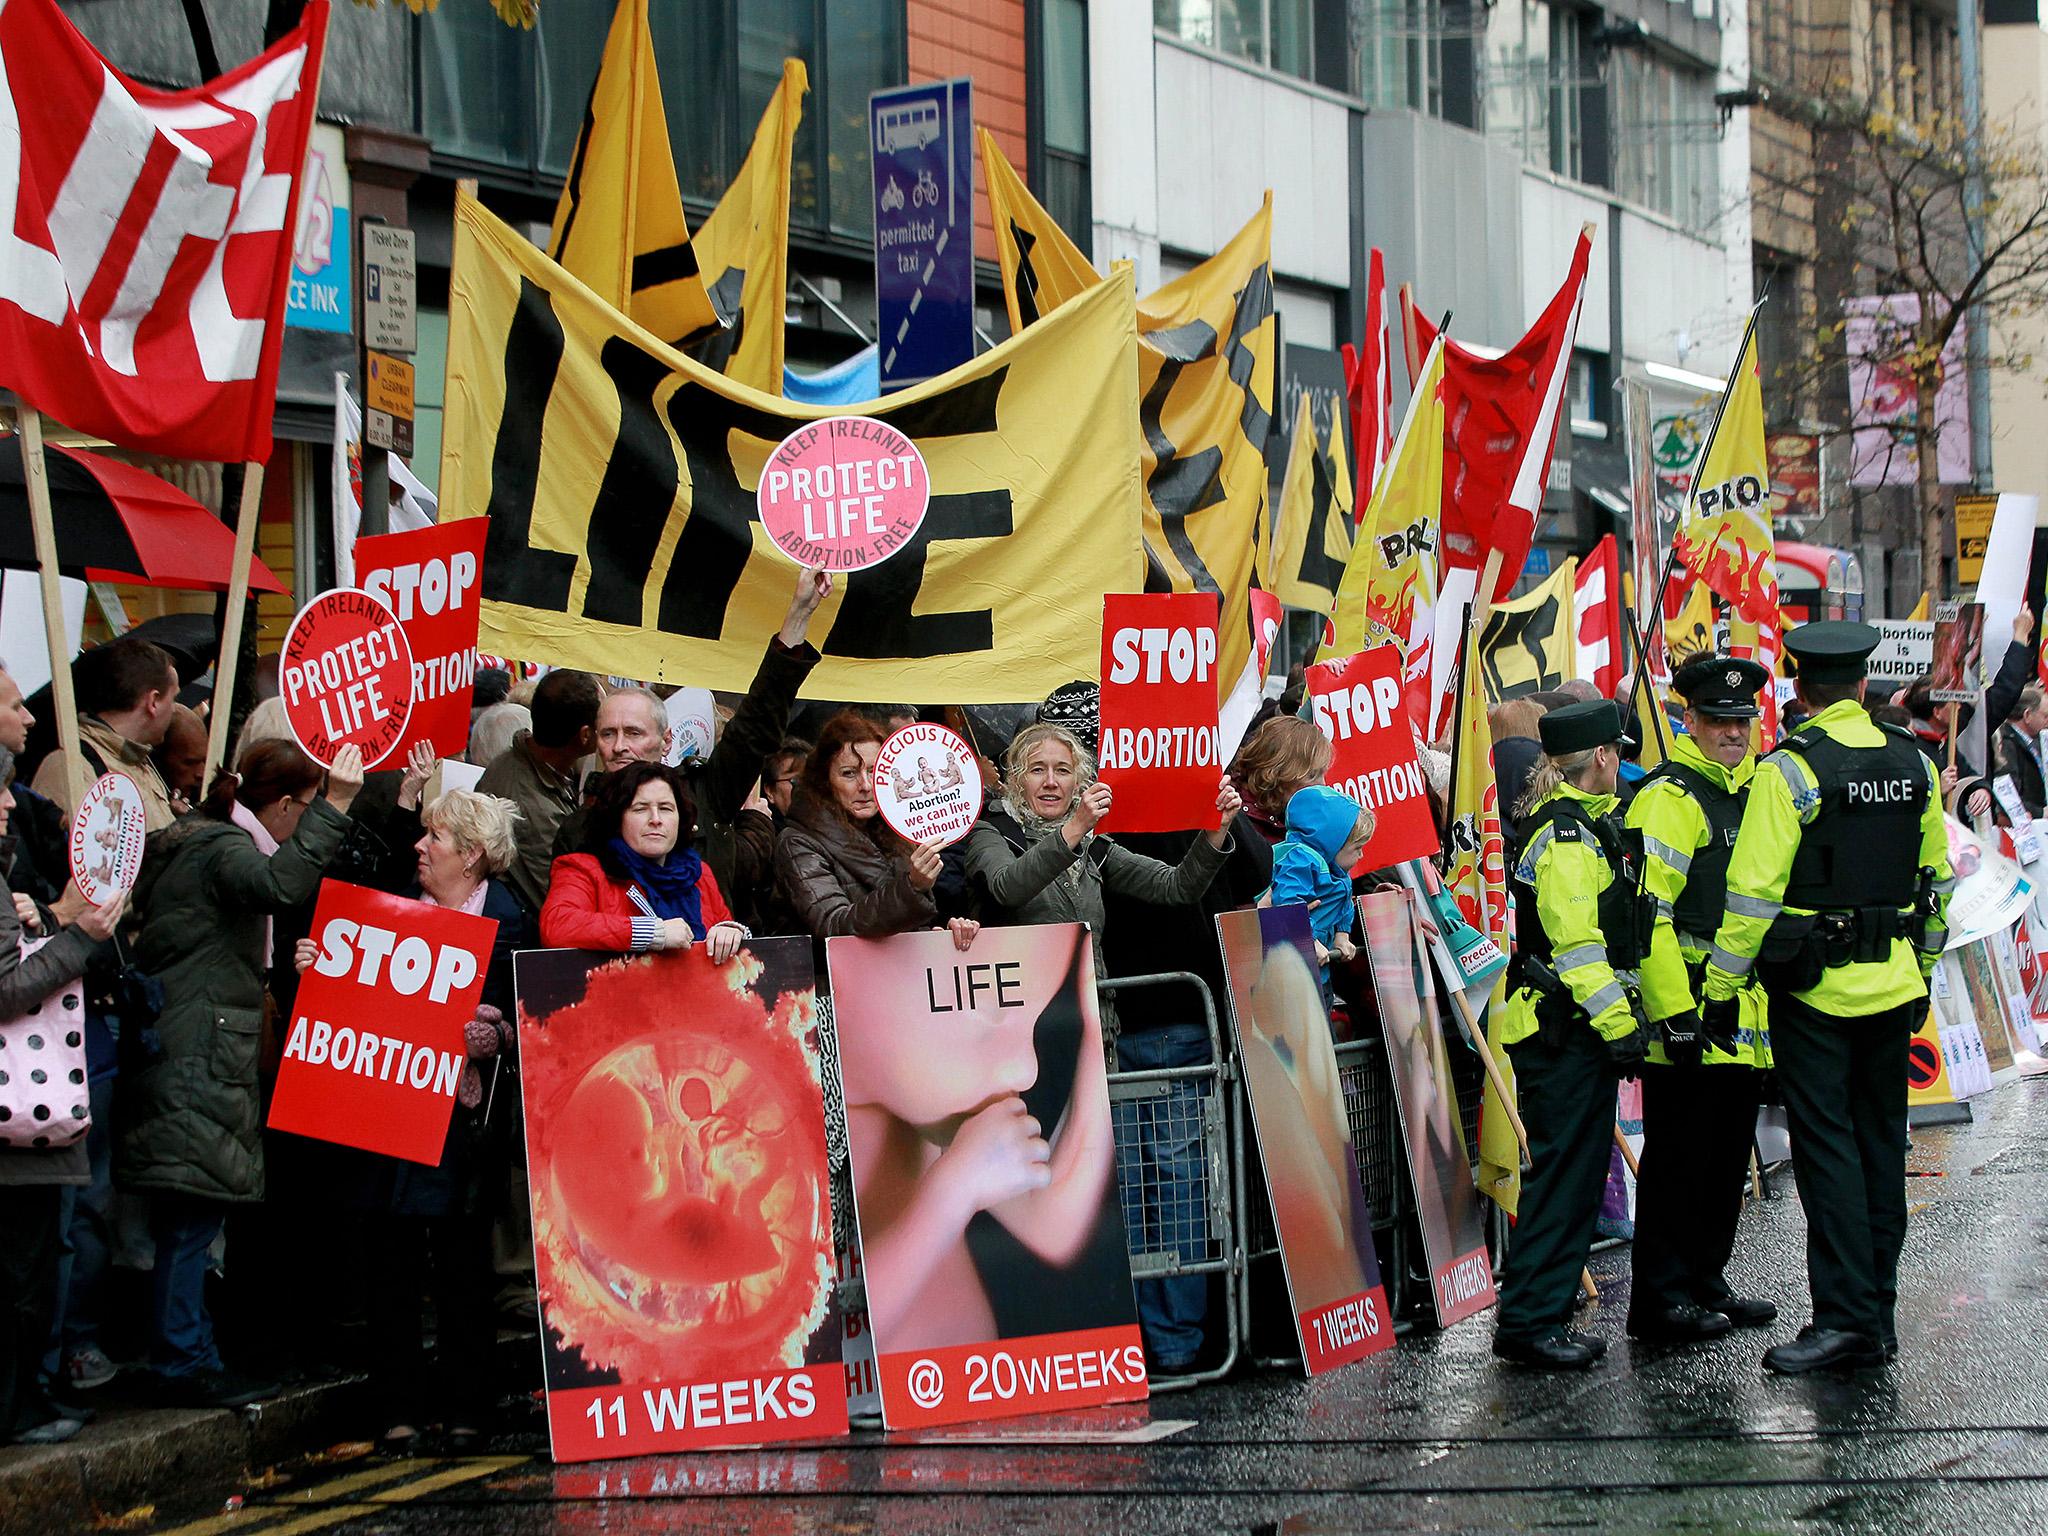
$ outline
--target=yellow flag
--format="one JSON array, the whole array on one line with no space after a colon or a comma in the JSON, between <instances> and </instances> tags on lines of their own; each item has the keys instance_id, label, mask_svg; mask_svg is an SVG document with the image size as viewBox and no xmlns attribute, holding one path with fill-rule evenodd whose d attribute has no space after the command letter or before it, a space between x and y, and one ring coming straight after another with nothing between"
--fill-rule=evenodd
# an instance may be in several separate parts
<instances>
[{"instance_id":1,"label":"yellow flag","mask_svg":"<svg viewBox=\"0 0 2048 1536\"><path fill-rule=\"evenodd\" d=\"M1924 591L1915 609L1907 616L1910 620L1926 620L1931 618L1931 596L1929 592Z\"/></svg>"},{"instance_id":2,"label":"yellow flag","mask_svg":"<svg viewBox=\"0 0 2048 1536\"><path fill-rule=\"evenodd\" d=\"M450 296L442 518L488 516L480 646L489 651L605 673L740 691L748 688L798 575L759 526L754 494L766 457L798 425L837 414L754 392L647 334L466 195L458 198ZM942 376L863 407L911 437L928 465L932 499L919 533L884 565L842 577L809 630L824 658L807 685L819 697L860 701L920 698L975 703L1042 698L1099 656L1103 596L1138 587L1139 440L1132 280L1124 273L1030 330Z\"/></svg>"},{"instance_id":3,"label":"yellow flag","mask_svg":"<svg viewBox=\"0 0 2048 1536\"><path fill-rule=\"evenodd\" d=\"M1146 590L1219 594L1219 703L1230 705L1254 660L1251 593L1267 499L1266 450L1274 399L1276 344L1271 259L1271 193L1260 210L1218 254L1136 303L1139 338L1138 390L1143 441L1143 526L1147 561ZM1103 281L1011 170L989 135L980 142L998 234L997 247L1013 327L1021 328L1033 313L1046 316L1088 285ZM1225 723L1225 749L1232 747L1230 723Z\"/></svg>"},{"instance_id":4,"label":"yellow flag","mask_svg":"<svg viewBox=\"0 0 2048 1536\"><path fill-rule=\"evenodd\" d=\"M1664 634L1665 645L1672 672L1697 655L1716 650L1716 617L1712 596L1704 583L1696 580L1689 583L1684 601L1677 615L1667 621Z\"/></svg>"},{"instance_id":5,"label":"yellow flag","mask_svg":"<svg viewBox=\"0 0 2048 1536\"><path fill-rule=\"evenodd\" d=\"M701 278L679 191L648 22L648 0L619 0L571 165L554 217L548 249L555 260L647 330L673 343L720 325Z\"/></svg>"},{"instance_id":6,"label":"yellow flag","mask_svg":"<svg viewBox=\"0 0 2048 1536\"><path fill-rule=\"evenodd\" d=\"M694 242L705 286L723 329L690 349L692 355L736 380L772 395L782 394L792 147L807 86L807 70L800 59L786 58L780 82L763 112L750 151L728 191L700 228Z\"/></svg>"},{"instance_id":7,"label":"yellow flag","mask_svg":"<svg viewBox=\"0 0 2048 1536\"><path fill-rule=\"evenodd\" d=\"M985 128L977 129L1012 334L1102 280L1098 272L1052 216L1040 205Z\"/></svg>"},{"instance_id":8,"label":"yellow flag","mask_svg":"<svg viewBox=\"0 0 2048 1536\"><path fill-rule=\"evenodd\" d=\"M1482 669L1468 654L1464 665L1454 747L1455 764L1451 790L1451 837L1445 881L1467 923L1506 949L1508 945L1505 849Z\"/></svg>"},{"instance_id":9,"label":"yellow flag","mask_svg":"<svg viewBox=\"0 0 2048 1536\"><path fill-rule=\"evenodd\" d=\"M1546 581L1525 595L1496 605L1486 620L1480 643L1481 669L1489 703L1556 688L1576 675L1577 658L1574 619L1577 561L1569 557Z\"/></svg>"},{"instance_id":10,"label":"yellow flag","mask_svg":"<svg viewBox=\"0 0 2048 1536\"><path fill-rule=\"evenodd\" d=\"M1642 676L1637 679L1634 693L1635 733L1639 743L1637 765L1647 773L1662 764L1667 755L1666 751L1673 729L1668 711L1664 707L1654 677Z\"/></svg>"},{"instance_id":11,"label":"yellow flag","mask_svg":"<svg viewBox=\"0 0 2048 1536\"><path fill-rule=\"evenodd\" d=\"M1676 540L1680 556L1694 574L1746 616L1757 622L1777 619L1778 603L1774 542L1770 519L1770 479L1753 314L1697 470Z\"/></svg>"},{"instance_id":12,"label":"yellow flag","mask_svg":"<svg viewBox=\"0 0 2048 1536\"><path fill-rule=\"evenodd\" d=\"M1483 1087L1475 1177L1479 1191L1495 1201L1512 1216L1518 1212L1520 1181L1520 1142L1489 1077ZM1506 972L1497 981L1486 1014L1488 1041L1510 1095L1518 1092L1510 1054L1499 1038L1506 997Z\"/></svg>"},{"instance_id":13,"label":"yellow flag","mask_svg":"<svg viewBox=\"0 0 2048 1536\"><path fill-rule=\"evenodd\" d=\"M1279 505L1260 562L1261 584L1287 605L1327 615L1335 604L1337 589L1351 555L1353 538L1353 491L1341 419L1333 412L1328 434L1317 431L1308 394L1304 392L1299 403Z\"/></svg>"},{"instance_id":14,"label":"yellow flag","mask_svg":"<svg viewBox=\"0 0 2048 1536\"><path fill-rule=\"evenodd\" d=\"M1401 645L1404 657L1404 695L1410 720L1427 721L1430 715L1433 636L1440 570L1439 554L1445 427L1442 397L1444 358L1441 337L1432 346L1413 391L1391 455L1375 488L1341 582L1332 614L1333 637L1321 652L1325 658L1346 656L1388 641Z\"/></svg>"}]
</instances>

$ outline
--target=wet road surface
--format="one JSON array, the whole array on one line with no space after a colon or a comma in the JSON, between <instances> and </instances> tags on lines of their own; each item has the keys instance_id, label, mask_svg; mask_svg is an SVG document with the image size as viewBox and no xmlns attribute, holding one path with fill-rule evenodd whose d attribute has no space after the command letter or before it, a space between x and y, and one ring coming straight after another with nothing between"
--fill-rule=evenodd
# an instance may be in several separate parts
<instances>
[{"instance_id":1,"label":"wet road surface","mask_svg":"<svg viewBox=\"0 0 2048 1536\"><path fill-rule=\"evenodd\" d=\"M799 1533L1282 1532L1563 1530L1944 1532L1972 1528L2014 1536L2048 1527L2048 1285L2048 1081L2012 1083L1977 1101L1975 1125L1915 1132L1897 1364L1861 1375L1780 1380L1762 1375L1760 1352L1805 1321L1803 1224L1788 1171L1768 1201L1746 1210L1732 1280L1738 1290L1775 1299L1786 1313L1777 1326L1689 1350L1641 1346L1624 1338L1627 1249L1595 1257L1603 1298L1579 1323L1611 1341L1604 1365L1572 1376L1500 1368L1489 1355L1490 1318L1403 1339L1396 1349L1312 1383L1271 1371L1156 1399L1147 1407L889 1438L874 1432L827 1447L697 1454L554 1468L537 1439L501 1440L487 1459L366 1462L301 1470L230 1512L156 1522L158 1536L414 1533Z\"/></svg>"}]
</instances>

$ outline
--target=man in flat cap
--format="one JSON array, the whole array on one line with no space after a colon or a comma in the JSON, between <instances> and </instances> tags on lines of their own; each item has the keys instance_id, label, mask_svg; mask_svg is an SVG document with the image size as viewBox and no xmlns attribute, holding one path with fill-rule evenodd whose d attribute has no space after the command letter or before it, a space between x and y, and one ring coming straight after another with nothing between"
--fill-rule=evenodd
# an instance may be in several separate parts
<instances>
[{"instance_id":1,"label":"man in flat cap","mask_svg":"<svg viewBox=\"0 0 2048 1536\"><path fill-rule=\"evenodd\" d=\"M1524 1179L1493 1345L1494 1354L1513 1363L1554 1370L1589 1366L1604 1353L1605 1342L1569 1328L1579 1277L1589 1254L1609 1165L1617 1082L1644 1060L1646 1042L1632 973L1648 950L1654 906L1642 883L1641 838L1614 819L1623 721L1618 705L1604 700L1569 705L1546 714L1538 724L1543 753L1517 817L1522 839L1511 872L1517 911L1517 949L1500 1040L1511 1052L1529 1143L1530 1169Z\"/></svg>"},{"instance_id":2,"label":"man in flat cap","mask_svg":"<svg viewBox=\"0 0 2048 1536\"><path fill-rule=\"evenodd\" d=\"M1896 1273L1905 1233L1906 1065L1909 1038L1928 1007L1926 980L1946 940L1945 910L1953 885L1937 773L1904 730L1872 723L1862 702L1867 658L1880 639L1869 624L1829 621L1794 628L1784 639L1809 720L1757 766L1729 867L1725 916L1711 946L1703 986L1702 1031L1721 1040L1741 1029L1741 992L1754 967L1769 992L1771 1043L1790 1126L1794 1167L1808 1228L1807 1257L1814 1318L1795 1340L1767 1350L1765 1368L1784 1374L1879 1365L1896 1354Z\"/></svg>"},{"instance_id":3,"label":"man in flat cap","mask_svg":"<svg viewBox=\"0 0 2048 1536\"><path fill-rule=\"evenodd\" d=\"M1689 660L1672 677L1672 688L1685 702L1683 735L1675 735L1665 761L1646 778L1628 807L1627 824L1643 833L1647 884L1658 906L1650 953L1641 969L1642 996L1652 1025L1649 1058L1642 1076L1645 1142L1638 1175L1629 1334L1648 1341L1689 1342L1726 1335L1732 1326L1764 1326L1775 1320L1778 1309L1766 1300L1735 1296L1722 1276L1733 1249L1754 1132L1762 1071L1772 1063L1763 992L1757 985L1742 988L1732 1027L1709 1036L1702 1028L1696 991L1724 912L1729 865L1755 765L1750 743L1760 689L1772 685L1769 671L1754 661L1707 653Z\"/></svg>"}]
</instances>

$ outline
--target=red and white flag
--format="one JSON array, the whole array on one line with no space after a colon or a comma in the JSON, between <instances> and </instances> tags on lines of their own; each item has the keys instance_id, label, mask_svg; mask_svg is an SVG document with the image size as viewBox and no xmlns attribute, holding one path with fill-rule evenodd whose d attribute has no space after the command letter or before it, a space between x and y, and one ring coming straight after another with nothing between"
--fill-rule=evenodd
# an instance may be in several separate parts
<instances>
[{"instance_id":1,"label":"red and white flag","mask_svg":"<svg viewBox=\"0 0 2048 1536\"><path fill-rule=\"evenodd\" d=\"M1443 557L1445 570L1481 570L1496 547L1503 557L1492 601L1504 600L1518 579L1532 541L1562 408L1590 260L1591 226L1581 231L1565 281L1527 333L1507 352L1495 354L1445 339L1445 467L1443 491ZM1405 305L1403 322L1415 332L1417 355L1426 354L1437 328L1412 305Z\"/></svg>"},{"instance_id":2,"label":"red and white flag","mask_svg":"<svg viewBox=\"0 0 2048 1536\"><path fill-rule=\"evenodd\" d=\"M1604 698L1614 698L1621 675L1623 655L1617 545L1613 534L1605 535L1581 562L1575 579L1574 612L1577 676L1592 681Z\"/></svg>"},{"instance_id":3,"label":"red and white flag","mask_svg":"<svg viewBox=\"0 0 2048 1536\"><path fill-rule=\"evenodd\" d=\"M1357 463L1354 515L1358 527L1363 528L1375 487L1392 451L1394 427L1391 391L1391 357L1386 302L1383 252L1376 246L1370 252L1365 314L1361 348L1345 343L1342 351Z\"/></svg>"},{"instance_id":4,"label":"red and white flag","mask_svg":"<svg viewBox=\"0 0 2048 1536\"><path fill-rule=\"evenodd\" d=\"M184 91L164 91L129 80L105 61L51 0L0 0L0 383L66 425L135 450L210 461L267 461L298 189L312 121L329 0L311 0L298 27L264 53L216 80Z\"/></svg>"}]
</instances>

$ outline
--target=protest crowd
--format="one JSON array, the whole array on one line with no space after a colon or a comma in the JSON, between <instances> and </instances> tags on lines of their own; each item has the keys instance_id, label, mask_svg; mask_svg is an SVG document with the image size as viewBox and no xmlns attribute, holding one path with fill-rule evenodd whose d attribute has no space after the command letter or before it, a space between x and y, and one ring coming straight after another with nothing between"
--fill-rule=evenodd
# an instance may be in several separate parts
<instances>
[{"instance_id":1,"label":"protest crowd","mask_svg":"<svg viewBox=\"0 0 2048 1536\"><path fill-rule=\"evenodd\" d=\"M784 401L778 326L738 326L707 291L784 292L688 246L678 194L654 290L632 285L616 91L637 7L620 6L576 166L548 251L462 192L455 202L440 520L335 540L356 573L303 601L276 651L240 656L251 564L224 579L221 629L195 650L116 630L67 646L43 572L50 687L0 692L0 1435L34 1445L76 1436L101 1395L237 1409L309 1380L363 1378L364 1439L466 1452L542 1402L558 1460L760 1440L770 1419L834 1435L857 1399L894 1429L974 1417L975 1369L1009 1412L1118 1402L1282 1348L1313 1374L1487 1310L1503 1368L1596 1367L1610 1340L1585 1326L1595 1240L1634 1234L1626 1334L1649 1345L1722 1348L1780 1314L1727 1279L1756 1169L1790 1159L1807 1220L1811 1315L1760 1352L1771 1373L1881 1368L1897 1354L1908 1098L1964 1070L1958 1040L2005 1027L1992 939L2023 927L2048 761L2033 612L2015 598L2000 664L1978 667L1985 604L1942 619L1920 677L1874 673L1877 628L1780 608L1768 510L1700 487L1768 480L1751 336L1673 537L1642 500L1630 611L1615 534L1550 575L1527 564L1592 247L1582 233L1559 294L1505 362L1432 332L1411 337L1408 420L1359 373L1347 402L1361 463L1266 508L1274 383L1270 200L1226 250L1153 297L1095 271L984 142L1014 336L858 416ZM30 455L59 402L117 443L134 400L99 414L0 345ZM787 163L805 71L790 60L753 154ZM229 408L149 437L241 449ZM1399 1126L1375 1152L1352 1096L1370 1074ZM1515 429L1460 445L1454 424L1484 409ZM1308 645L1277 643L1287 607L1315 621ZM2042 971L2041 917L2012 962ZM1040 267L1020 289L1017 230ZM1196 463L1214 484L1171 500Z\"/></svg>"}]
</instances>

